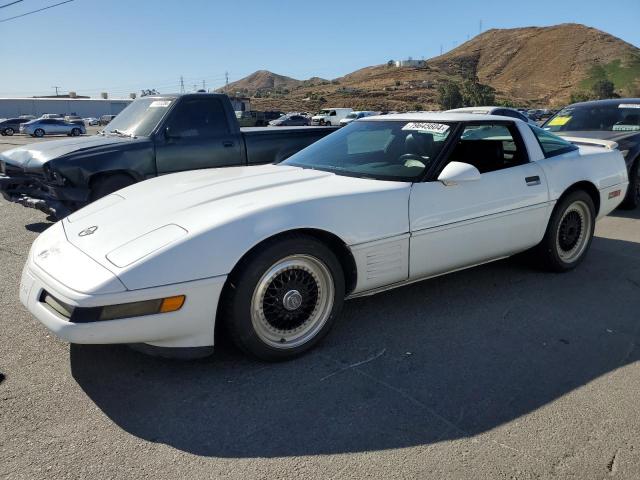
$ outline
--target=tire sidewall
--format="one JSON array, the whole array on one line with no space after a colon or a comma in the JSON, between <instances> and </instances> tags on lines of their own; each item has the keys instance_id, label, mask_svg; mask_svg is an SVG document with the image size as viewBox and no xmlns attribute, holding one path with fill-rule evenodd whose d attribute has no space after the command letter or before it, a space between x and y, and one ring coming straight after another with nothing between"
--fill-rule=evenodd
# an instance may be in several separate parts
<instances>
[{"instance_id":1,"label":"tire sidewall","mask_svg":"<svg viewBox=\"0 0 640 480\"><path fill-rule=\"evenodd\" d=\"M34 136L38 137L39 138L43 137L45 134L44 130L40 128L39 128L34 131Z\"/></svg>"},{"instance_id":2,"label":"tire sidewall","mask_svg":"<svg viewBox=\"0 0 640 480\"><path fill-rule=\"evenodd\" d=\"M340 312L343 304L345 292L345 283L342 268L335 254L327 247L315 238L304 235L281 238L268 244L241 262L228 279L222 301L221 313L227 329L237 346L247 353L263 360L275 361L295 358L312 348L327 335ZM322 262L328 269L334 283L334 303L330 314L325 323L315 336L304 344L290 349L277 349L263 342L257 335L253 326L250 306L255 289L265 272L281 259L294 254L302 254L311 256Z\"/></svg>"},{"instance_id":3,"label":"tire sidewall","mask_svg":"<svg viewBox=\"0 0 640 480\"><path fill-rule=\"evenodd\" d=\"M640 157L635 159L630 170L628 191L625 199L622 204L622 208L634 209L640 206L640 201L638 198L637 193L638 183L640 183Z\"/></svg>"},{"instance_id":4,"label":"tire sidewall","mask_svg":"<svg viewBox=\"0 0 640 480\"><path fill-rule=\"evenodd\" d=\"M556 206L552 214L542 245L547 264L551 269L560 272L568 271L574 268L582 262L588 253L593 237L595 226L595 209L592 198L585 191L575 191L562 198ZM587 205L591 215L591 222L587 243L582 253L577 259L572 262L568 263L561 259L557 249L557 238L559 226L564 214L568 207L576 201L582 201Z\"/></svg>"},{"instance_id":5,"label":"tire sidewall","mask_svg":"<svg viewBox=\"0 0 640 480\"><path fill-rule=\"evenodd\" d=\"M15 132L13 128L8 128L4 130L3 134L9 136L13 136Z\"/></svg>"}]
</instances>

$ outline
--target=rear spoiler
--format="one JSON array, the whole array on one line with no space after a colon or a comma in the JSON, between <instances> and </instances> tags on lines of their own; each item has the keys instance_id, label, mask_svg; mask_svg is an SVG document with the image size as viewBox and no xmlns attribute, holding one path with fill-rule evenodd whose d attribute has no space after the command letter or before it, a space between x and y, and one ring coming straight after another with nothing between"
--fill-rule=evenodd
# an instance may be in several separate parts
<instances>
[{"instance_id":1,"label":"rear spoiler","mask_svg":"<svg viewBox=\"0 0 640 480\"><path fill-rule=\"evenodd\" d=\"M618 143L608 140L588 138L580 137L562 136L562 138L576 145L591 146L600 146L608 149L613 150L618 148Z\"/></svg>"}]
</instances>

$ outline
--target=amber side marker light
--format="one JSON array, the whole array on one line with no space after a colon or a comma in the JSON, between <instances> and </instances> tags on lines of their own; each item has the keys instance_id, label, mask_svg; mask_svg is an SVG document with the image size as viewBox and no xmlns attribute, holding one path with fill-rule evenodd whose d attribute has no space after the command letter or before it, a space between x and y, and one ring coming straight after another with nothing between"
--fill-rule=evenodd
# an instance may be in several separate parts
<instances>
[{"instance_id":1,"label":"amber side marker light","mask_svg":"<svg viewBox=\"0 0 640 480\"><path fill-rule=\"evenodd\" d=\"M160 308L160 313L166 313L176 311L182 308L185 300L185 295L180 295L178 296L169 297L163 299Z\"/></svg>"},{"instance_id":2,"label":"amber side marker light","mask_svg":"<svg viewBox=\"0 0 640 480\"><path fill-rule=\"evenodd\" d=\"M104 306L101 310L99 320L111 320L132 317L174 312L182 308L186 298L184 295L175 296L158 299L115 305Z\"/></svg>"}]
</instances>

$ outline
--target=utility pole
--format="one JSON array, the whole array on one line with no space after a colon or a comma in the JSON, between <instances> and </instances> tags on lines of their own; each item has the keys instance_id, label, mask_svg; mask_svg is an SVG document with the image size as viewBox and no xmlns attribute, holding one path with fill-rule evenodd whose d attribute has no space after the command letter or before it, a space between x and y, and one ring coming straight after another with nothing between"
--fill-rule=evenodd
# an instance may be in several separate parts
<instances>
[{"instance_id":1,"label":"utility pole","mask_svg":"<svg viewBox=\"0 0 640 480\"><path fill-rule=\"evenodd\" d=\"M227 70L225 73L225 86L227 89L229 82L229 76Z\"/></svg>"},{"instance_id":2,"label":"utility pole","mask_svg":"<svg viewBox=\"0 0 640 480\"><path fill-rule=\"evenodd\" d=\"M58 97L58 92L61 87L57 86L55 86L51 87L55 89L55 96Z\"/></svg>"},{"instance_id":3,"label":"utility pole","mask_svg":"<svg viewBox=\"0 0 640 480\"><path fill-rule=\"evenodd\" d=\"M206 84L204 78L202 81L202 89L206 91Z\"/></svg>"},{"instance_id":4,"label":"utility pole","mask_svg":"<svg viewBox=\"0 0 640 480\"><path fill-rule=\"evenodd\" d=\"M184 79L182 75L180 77L180 93L185 93L184 84Z\"/></svg>"},{"instance_id":5,"label":"utility pole","mask_svg":"<svg viewBox=\"0 0 640 480\"><path fill-rule=\"evenodd\" d=\"M440 48L440 55L443 55L443 46L441 43Z\"/></svg>"},{"instance_id":6,"label":"utility pole","mask_svg":"<svg viewBox=\"0 0 640 480\"><path fill-rule=\"evenodd\" d=\"M482 33L482 21L480 18L479 25L479 33Z\"/></svg>"}]
</instances>

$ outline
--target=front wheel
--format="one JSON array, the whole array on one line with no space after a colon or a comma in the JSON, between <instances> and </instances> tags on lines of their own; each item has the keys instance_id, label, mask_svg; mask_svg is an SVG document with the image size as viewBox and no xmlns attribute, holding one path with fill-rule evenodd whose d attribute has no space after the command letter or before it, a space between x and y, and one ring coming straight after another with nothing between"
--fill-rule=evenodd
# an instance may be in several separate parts
<instances>
[{"instance_id":1,"label":"front wheel","mask_svg":"<svg viewBox=\"0 0 640 480\"><path fill-rule=\"evenodd\" d=\"M9 127L4 130L3 134L9 136L13 136L15 132L13 128Z\"/></svg>"},{"instance_id":2,"label":"front wheel","mask_svg":"<svg viewBox=\"0 0 640 480\"><path fill-rule=\"evenodd\" d=\"M325 124L325 126L332 126L332 123L330 121L326 121Z\"/></svg>"},{"instance_id":3,"label":"front wheel","mask_svg":"<svg viewBox=\"0 0 640 480\"><path fill-rule=\"evenodd\" d=\"M538 252L540 259L549 270L560 272L568 271L574 268L584 259L592 241L595 224L595 208L591 198L585 191L575 191L562 198L556 206L553 212L544 237L538 248Z\"/></svg>"},{"instance_id":4,"label":"front wheel","mask_svg":"<svg viewBox=\"0 0 640 480\"><path fill-rule=\"evenodd\" d=\"M228 331L235 344L244 351L260 359L272 361L289 359L298 356L312 348L328 333L342 307L345 291L344 276L341 266L334 253L321 242L307 235L293 235L272 242L241 262L230 277L222 299L221 312Z\"/></svg>"},{"instance_id":5,"label":"front wheel","mask_svg":"<svg viewBox=\"0 0 640 480\"><path fill-rule=\"evenodd\" d=\"M39 128L34 131L35 138L36 137L40 138L43 137L45 135L45 131L43 129Z\"/></svg>"},{"instance_id":6,"label":"front wheel","mask_svg":"<svg viewBox=\"0 0 640 480\"><path fill-rule=\"evenodd\" d=\"M81 134L81 130L78 128L73 128L71 132L71 135L74 136L80 136Z\"/></svg>"}]
</instances>

